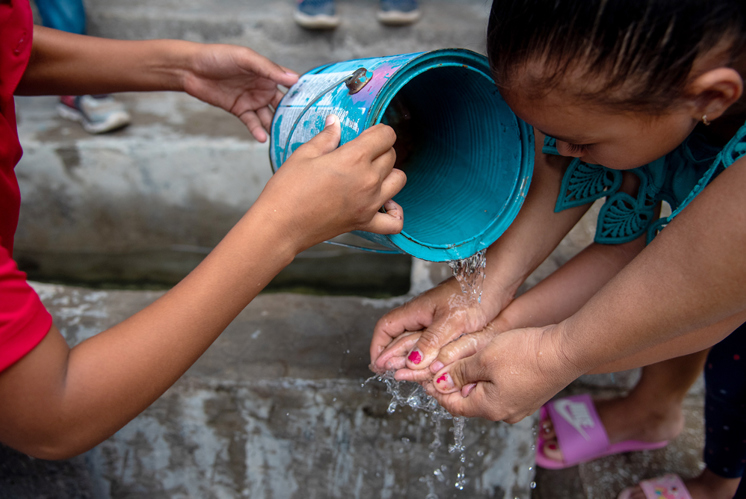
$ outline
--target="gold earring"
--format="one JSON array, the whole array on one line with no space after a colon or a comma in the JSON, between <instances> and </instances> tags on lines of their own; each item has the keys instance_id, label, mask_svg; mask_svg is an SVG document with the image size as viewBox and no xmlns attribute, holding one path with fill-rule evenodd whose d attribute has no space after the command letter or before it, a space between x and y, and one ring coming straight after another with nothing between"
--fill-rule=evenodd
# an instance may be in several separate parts
<instances>
[{"instance_id":1,"label":"gold earring","mask_svg":"<svg viewBox=\"0 0 746 499\"><path fill-rule=\"evenodd\" d=\"M706 114L704 115L703 115L701 120L702 122L705 126L709 126L711 123L707 118Z\"/></svg>"}]
</instances>

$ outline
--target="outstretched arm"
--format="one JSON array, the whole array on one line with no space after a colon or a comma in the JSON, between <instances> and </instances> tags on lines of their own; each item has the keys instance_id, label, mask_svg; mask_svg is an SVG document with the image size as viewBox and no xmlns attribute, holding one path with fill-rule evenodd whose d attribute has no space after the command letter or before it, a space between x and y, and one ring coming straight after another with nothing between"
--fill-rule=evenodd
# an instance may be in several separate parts
<instances>
[{"instance_id":1,"label":"outstretched arm","mask_svg":"<svg viewBox=\"0 0 746 499\"><path fill-rule=\"evenodd\" d=\"M129 91L184 91L206 102L221 108L239 117L259 141L265 142L272 118L272 110L283 96L277 85L292 86L299 76L247 48L231 45L210 45L174 40L127 41L98 38L67 33L35 25L32 52L27 69L17 91L19 95L71 95L96 94Z\"/></svg>"},{"instance_id":2,"label":"outstretched arm","mask_svg":"<svg viewBox=\"0 0 746 499\"><path fill-rule=\"evenodd\" d=\"M0 375L0 442L40 458L57 459L79 454L107 438L154 401L187 370L234 318L296 254L314 244L350 230L366 230L381 233L396 233L402 229L402 210L389 199L404 186L405 176L400 170L393 170L395 136L391 128L381 124L362 133L360 137L335 150L341 134L337 119L316 137L298 149L269 181L256 203L192 273L152 305L121 323L70 349L54 326L36 348ZM377 211L385 202L387 213Z\"/></svg>"},{"instance_id":3,"label":"outstretched arm","mask_svg":"<svg viewBox=\"0 0 746 499\"><path fill-rule=\"evenodd\" d=\"M556 326L514 330L495 336L488 346L473 356L455 363L435 375L443 378L442 385L429 387L445 407L455 413L513 422L529 414L580 375L590 371L634 367L702 350L716 343L729 334L746 318L746 261L743 250L746 244L746 199L742 196L746 182L746 159L740 159L716 179L639 255L574 315Z\"/></svg>"}]
</instances>

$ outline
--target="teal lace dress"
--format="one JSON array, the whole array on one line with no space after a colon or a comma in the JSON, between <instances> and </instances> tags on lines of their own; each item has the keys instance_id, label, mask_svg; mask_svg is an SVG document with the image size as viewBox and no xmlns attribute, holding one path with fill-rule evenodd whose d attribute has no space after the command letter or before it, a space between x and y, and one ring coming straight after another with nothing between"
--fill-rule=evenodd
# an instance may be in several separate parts
<instances>
[{"instance_id":1,"label":"teal lace dress","mask_svg":"<svg viewBox=\"0 0 746 499\"><path fill-rule=\"evenodd\" d=\"M696 132L671 153L647 165L631 170L641 181L636 197L619 191L622 181L622 172L574 160L563 177L561 191L554 211L589 203L602 197L607 198L599 214L595 238L596 242L610 244L629 242L647 233L648 242L675 217L720 173L746 154L746 123L723 148L714 147ZM705 371L706 388L705 405L705 424L707 428L703 458L708 469L721 477L732 478L743 477L746 469L746 407L743 395L746 391L746 362L740 359L746 358L746 323L712 348L707 359ZM654 220L656 204L660 201L667 201L673 210L670 216ZM556 154L555 139L547 137L543 149L545 153ZM745 497L746 480L742 480L735 497Z\"/></svg>"},{"instance_id":2,"label":"teal lace dress","mask_svg":"<svg viewBox=\"0 0 746 499\"><path fill-rule=\"evenodd\" d=\"M555 208L555 213L568 208L590 203L602 197L607 197L598 216L595 241L604 244L617 244L631 241L646 233L648 242L676 216L721 172L746 154L746 124L744 124L730 141L722 148L711 145L698 133L693 133L676 149L662 158L636 169L628 170L639 178L640 184L636 197L619 191L622 183L622 171L583 162L576 158L570 164L563 178L560 193ZM673 211L669 217L654 219L656 205L661 201L666 201ZM543 148L544 153L557 155L556 140L546 136Z\"/></svg>"}]
</instances>

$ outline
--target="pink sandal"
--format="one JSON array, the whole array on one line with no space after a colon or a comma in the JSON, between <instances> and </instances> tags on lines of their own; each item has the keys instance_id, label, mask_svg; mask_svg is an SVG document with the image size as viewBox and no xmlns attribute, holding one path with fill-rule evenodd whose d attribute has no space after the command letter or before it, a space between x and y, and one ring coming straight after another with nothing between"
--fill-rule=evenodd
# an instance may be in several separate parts
<instances>
[{"instance_id":1,"label":"pink sandal","mask_svg":"<svg viewBox=\"0 0 746 499\"><path fill-rule=\"evenodd\" d=\"M547 413L552 421L559 446L562 451L564 460L558 461L550 458L545 454L543 449L545 441L540 434L537 439L536 450L536 462L538 466L548 469L563 469L606 456L626 452L658 449L668 445L668 440L654 443L631 440L610 444L608 437L589 394L583 394L550 401L541 408L541 420L546 419Z\"/></svg>"},{"instance_id":2,"label":"pink sandal","mask_svg":"<svg viewBox=\"0 0 746 499\"><path fill-rule=\"evenodd\" d=\"M667 475L643 481L639 484L647 499L692 499L685 485L680 477L674 474L667 474ZM635 487L631 487L624 490L620 493L617 499L629 499Z\"/></svg>"}]
</instances>

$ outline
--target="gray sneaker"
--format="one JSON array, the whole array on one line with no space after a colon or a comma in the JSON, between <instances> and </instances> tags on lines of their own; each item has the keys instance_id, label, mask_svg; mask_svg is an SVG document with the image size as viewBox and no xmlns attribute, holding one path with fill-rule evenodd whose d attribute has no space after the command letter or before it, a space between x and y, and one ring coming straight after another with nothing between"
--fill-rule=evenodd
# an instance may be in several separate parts
<instances>
[{"instance_id":1,"label":"gray sneaker","mask_svg":"<svg viewBox=\"0 0 746 499\"><path fill-rule=\"evenodd\" d=\"M109 95L86 95L82 96L61 96L57 109L59 115L64 118L81 123L85 131L92 134L104 133L125 127L131 122L131 117L122 104Z\"/></svg>"},{"instance_id":2,"label":"gray sneaker","mask_svg":"<svg viewBox=\"0 0 746 499\"><path fill-rule=\"evenodd\" d=\"M412 24L418 21L421 15L418 5L416 0L381 0L380 5L380 9L377 14L377 18L380 23L391 26L402 26Z\"/></svg>"},{"instance_id":3,"label":"gray sneaker","mask_svg":"<svg viewBox=\"0 0 746 499\"><path fill-rule=\"evenodd\" d=\"M303 28L317 30L333 29L339 26L340 19L336 12L334 0L299 0L294 15L295 22Z\"/></svg>"}]
</instances>

